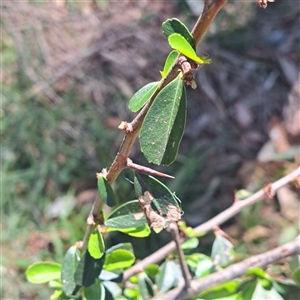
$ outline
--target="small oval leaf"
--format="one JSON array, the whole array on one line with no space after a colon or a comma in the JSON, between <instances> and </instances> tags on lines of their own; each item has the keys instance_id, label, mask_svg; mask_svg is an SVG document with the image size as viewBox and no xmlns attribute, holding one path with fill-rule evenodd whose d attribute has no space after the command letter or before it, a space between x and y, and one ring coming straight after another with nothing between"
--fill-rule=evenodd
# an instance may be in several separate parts
<instances>
[{"instance_id":1,"label":"small oval leaf","mask_svg":"<svg viewBox=\"0 0 300 300\"><path fill-rule=\"evenodd\" d=\"M186 40L183 36L177 33L173 33L175 34L171 34L168 38L168 41L171 47L172 48L178 51L188 58L198 63L198 64L202 64L206 62L198 56L196 52L193 48Z\"/></svg>"},{"instance_id":2,"label":"small oval leaf","mask_svg":"<svg viewBox=\"0 0 300 300\"><path fill-rule=\"evenodd\" d=\"M146 218L139 204L138 200L134 200L127 202L124 204L115 209L109 216L105 222L105 225L108 227L121 229L134 228L147 224Z\"/></svg>"},{"instance_id":3,"label":"small oval leaf","mask_svg":"<svg viewBox=\"0 0 300 300\"><path fill-rule=\"evenodd\" d=\"M101 258L105 251L105 247L103 238L98 229L95 229L93 233L91 235L89 239L88 246L88 250L90 254L93 258L97 259Z\"/></svg>"},{"instance_id":4,"label":"small oval leaf","mask_svg":"<svg viewBox=\"0 0 300 300\"><path fill-rule=\"evenodd\" d=\"M179 54L179 52L175 50L174 50L170 52L165 62L163 71L160 72L163 79L166 76L172 66L175 62Z\"/></svg>"},{"instance_id":5,"label":"small oval leaf","mask_svg":"<svg viewBox=\"0 0 300 300\"><path fill-rule=\"evenodd\" d=\"M29 282L39 284L48 282L52 280L55 280L60 279L61 269L62 265L57 263L51 262L37 262L28 267L26 271L26 275L27 279Z\"/></svg>"},{"instance_id":6,"label":"small oval leaf","mask_svg":"<svg viewBox=\"0 0 300 300\"><path fill-rule=\"evenodd\" d=\"M98 191L101 198L104 203L111 207L113 207L118 202L117 199L117 198L111 186L105 177L100 173L97 174L98 182Z\"/></svg>"},{"instance_id":7,"label":"small oval leaf","mask_svg":"<svg viewBox=\"0 0 300 300\"><path fill-rule=\"evenodd\" d=\"M147 224L145 225L133 228L127 228L123 229L119 228L112 228L108 227L106 231L107 232L114 231L118 231L126 234L130 236L142 238L142 237L146 237L150 235L151 231L148 225Z\"/></svg>"},{"instance_id":8,"label":"small oval leaf","mask_svg":"<svg viewBox=\"0 0 300 300\"><path fill-rule=\"evenodd\" d=\"M134 262L135 260L135 256L130 252L126 250L122 249L117 249L106 255L105 262L103 268L108 271L114 270L117 269L122 269L130 267Z\"/></svg>"},{"instance_id":9,"label":"small oval leaf","mask_svg":"<svg viewBox=\"0 0 300 300\"><path fill-rule=\"evenodd\" d=\"M177 115L183 90L183 82L179 76L171 82L165 87L158 94L146 115L139 135L140 139L141 150L148 161L156 164L160 165L163 159L166 148L168 143L175 119Z\"/></svg>"},{"instance_id":10,"label":"small oval leaf","mask_svg":"<svg viewBox=\"0 0 300 300\"><path fill-rule=\"evenodd\" d=\"M154 93L156 90L159 84L159 82L153 82L144 86L136 92L133 96L129 101L129 108L132 112L136 112L141 108L144 106L144 105Z\"/></svg>"}]
</instances>

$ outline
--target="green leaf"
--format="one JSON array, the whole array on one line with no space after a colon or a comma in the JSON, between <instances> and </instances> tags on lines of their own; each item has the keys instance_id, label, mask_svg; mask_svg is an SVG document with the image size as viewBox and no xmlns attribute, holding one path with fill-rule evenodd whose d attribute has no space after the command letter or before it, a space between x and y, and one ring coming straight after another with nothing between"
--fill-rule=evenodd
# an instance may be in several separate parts
<instances>
[{"instance_id":1,"label":"green leaf","mask_svg":"<svg viewBox=\"0 0 300 300\"><path fill-rule=\"evenodd\" d=\"M230 281L216 287L210 289L204 292L199 295L199 298L203 298L206 300L213 300L226 297L233 295L235 295L240 284L238 281ZM264 298L260 299L262 300Z\"/></svg>"},{"instance_id":2,"label":"green leaf","mask_svg":"<svg viewBox=\"0 0 300 300\"><path fill-rule=\"evenodd\" d=\"M171 192L165 185L155 178L151 176L141 173L136 173L134 184L139 185L139 189L144 193L139 198L140 203L146 215L149 226L153 228L156 233L167 227L170 223L174 221L178 221L181 217L182 213L181 208L174 196Z\"/></svg>"},{"instance_id":3,"label":"green leaf","mask_svg":"<svg viewBox=\"0 0 300 300\"><path fill-rule=\"evenodd\" d=\"M84 295L86 300L105 300L105 295L104 286L103 288L99 280L97 280L94 284L88 287L84 288Z\"/></svg>"},{"instance_id":4,"label":"green leaf","mask_svg":"<svg viewBox=\"0 0 300 300\"><path fill-rule=\"evenodd\" d=\"M186 26L179 20L175 18L173 18L165 21L162 25L163 34L167 37L175 33L179 34L190 44L192 48L195 48L195 44L194 39L192 35Z\"/></svg>"},{"instance_id":5,"label":"green leaf","mask_svg":"<svg viewBox=\"0 0 300 300\"><path fill-rule=\"evenodd\" d=\"M109 281L118 282L118 283L122 282L123 278L122 274L124 273L120 270L115 270L114 272L105 270L102 270L100 274L99 279L103 281Z\"/></svg>"},{"instance_id":6,"label":"green leaf","mask_svg":"<svg viewBox=\"0 0 300 300\"><path fill-rule=\"evenodd\" d=\"M219 234L216 234L214 242L212 248L212 252L211 256L215 266L217 270L221 268L222 267L226 266L232 262L233 258L233 244L228 240L224 237Z\"/></svg>"},{"instance_id":7,"label":"green leaf","mask_svg":"<svg viewBox=\"0 0 300 300\"><path fill-rule=\"evenodd\" d=\"M61 275L61 281L63 285L63 290L66 295L69 296L73 295L74 291L76 291L76 286L77 286L75 281L74 276L76 269L80 260L80 254L78 249L75 246L71 246L73 247L70 247L65 255L62 266Z\"/></svg>"},{"instance_id":8,"label":"green leaf","mask_svg":"<svg viewBox=\"0 0 300 300\"><path fill-rule=\"evenodd\" d=\"M127 242L129 243L120 243L111 247L108 250L107 248L106 254L108 254L114 251L115 250L120 250L118 249L126 250L132 253L133 255L134 253L134 251L131 243Z\"/></svg>"},{"instance_id":9,"label":"green leaf","mask_svg":"<svg viewBox=\"0 0 300 300\"><path fill-rule=\"evenodd\" d=\"M160 269L160 271L156 277L156 283L159 290L159 294L162 294L169 290L173 287L176 287L178 283L180 278L182 277L182 273L180 268L176 265L174 261L168 260L163 263L159 269Z\"/></svg>"},{"instance_id":10,"label":"green leaf","mask_svg":"<svg viewBox=\"0 0 300 300\"><path fill-rule=\"evenodd\" d=\"M196 238L193 238L189 239L183 243L181 245L182 250L186 250L195 249L199 244L199 240Z\"/></svg>"},{"instance_id":11,"label":"green leaf","mask_svg":"<svg viewBox=\"0 0 300 300\"><path fill-rule=\"evenodd\" d=\"M159 270L159 266L155 264L151 264L147 266L144 270L145 273L150 277L154 277L158 274Z\"/></svg>"},{"instance_id":12,"label":"green leaf","mask_svg":"<svg viewBox=\"0 0 300 300\"><path fill-rule=\"evenodd\" d=\"M139 200L133 200L128 202L127 202L117 208L111 213L107 219L104 224L108 227L120 229L136 228L147 224L147 221L138 201Z\"/></svg>"},{"instance_id":13,"label":"green leaf","mask_svg":"<svg viewBox=\"0 0 300 300\"><path fill-rule=\"evenodd\" d=\"M118 202L117 199L117 198L111 186L105 177L100 173L98 175L97 173L98 181L98 188L99 194L103 202L109 206L112 207Z\"/></svg>"},{"instance_id":14,"label":"green leaf","mask_svg":"<svg viewBox=\"0 0 300 300\"><path fill-rule=\"evenodd\" d=\"M250 279L252 280L247 280L243 282L239 288L242 299L252 299L252 296L254 292L257 282L258 282L257 279Z\"/></svg>"},{"instance_id":15,"label":"green leaf","mask_svg":"<svg viewBox=\"0 0 300 300\"><path fill-rule=\"evenodd\" d=\"M187 108L186 91L185 86L183 86L183 89L179 106L178 112L175 119L168 141L164 155L162 160L162 164L165 165L169 165L173 163L177 157L179 146L183 136L186 123L186 106Z\"/></svg>"},{"instance_id":16,"label":"green leaf","mask_svg":"<svg viewBox=\"0 0 300 300\"><path fill-rule=\"evenodd\" d=\"M37 262L28 267L26 271L26 276L28 281L32 283L39 284L48 282L52 280L55 280L60 279L61 269L62 265L57 263L51 262Z\"/></svg>"},{"instance_id":17,"label":"green leaf","mask_svg":"<svg viewBox=\"0 0 300 300\"><path fill-rule=\"evenodd\" d=\"M140 294L137 288L125 288L124 291L124 296L128 299L137 299L137 298Z\"/></svg>"},{"instance_id":18,"label":"green leaf","mask_svg":"<svg viewBox=\"0 0 300 300\"><path fill-rule=\"evenodd\" d=\"M140 132L140 140L141 150L148 161L160 165L163 159L168 144L175 119L177 115L183 90L183 82L179 76L171 82L165 87L158 94L146 115Z\"/></svg>"},{"instance_id":19,"label":"green leaf","mask_svg":"<svg viewBox=\"0 0 300 300\"><path fill-rule=\"evenodd\" d=\"M130 252L126 250L121 249L117 249L106 255L105 263L103 268L108 271L114 270L117 269L122 269L130 267L133 264L135 260L135 256Z\"/></svg>"},{"instance_id":20,"label":"green leaf","mask_svg":"<svg viewBox=\"0 0 300 300\"><path fill-rule=\"evenodd\" d=\"M136 92L133 96L129 101L129 108L132 112L136 112L141 108L144 106L144 105L150 98L154 93L158 87L159 86L159 82L153 82L144 86Z\"/></svg>"},{"instance_id":21,"label":"green leaf","mask_svg":"<svg viewBox=\"0 0 300 300\"><path fill-rule=\"evenodd\" d=\"M133 228L128 228L124 229L118 228L112 228L108 227L106 231L106 232L117 231L127 234L127 235L140 238L149 236L151 232L151 231L148 225L147 224L145 225Z\"/></svg>"},{"instance_id":22,"label":"green leaf","mask_svg":"<svg viewBox=\"0 0 300 300\"><path fill-rule=\"evenodd\" d=\"M259 280L257 283L251 299L254 300L262 300L260 299L268 300L268 299L272 300L276 299L277 300L284 300L274 287L268 290L264 289Z\"/></svg>"},{"instance_id":23,"label":"green leaf","mask_svg":"<svg viewBox=\"0 0 300 300\"><path fill-rule=\"evenodd\" d=\"M93 258L90 254L88 250L87 250L82 257L77 267L74 277L76 284L80 286L88 287L95 283L96 280L100 274L101 271L105 260L105 255L98 259Z\"/></svg>"},{"instance_id":24,"label":"green leaf","mask_svg":"<svg viewBox=\"0 0 300 300\"><path fill-rule=\"evenodd\" d=\"M166 76L172 66L175 62L179 54L179 52L175 50L174 50L170 52L165 62L163 71L160 72L163 79Z\"/></svg>"},{"instance_id":25,"label":"green leaf","mask_svg":"<svg viewBox=\"0 0 300 300\"><path fill-rule=\"evenodd\" d=\"M195 272L197 267L200 262L208 260L212 262L211 258L203 254L199 253L193 253L193 254L185 256L186 261L190 269Z\"/></svg>"},{"instance_id":26,"label":"green leaf","mask_svg":"<svg viewBox=\"0 0 300 300\"><path fill-rule=\"evenodd\" d=\"M189 58L199 64L210 63L210 60L200 58L197 54L195 50L193 48L186 40L183 36L177 33L173 33L175 34L171 34L168 38L168 41L171 47L181 53L188 58Z\"/></svg>"},{"instance_id":27,"label":"green leaf","mask_svg":"<svg viewBox=\"0 0 300 300\"><path fill-rule=\"evenodd\" d=\"M139 290L143 300L150 300L154 295L153 288L153 284L149 277L143 272L138 275L138 284Z\"/></svg>"},{"instance_id":28,"label":"green leaf","mask_svg":"<svg viewBox=\"0 0 300 300\"><path fill-rule=\"evenodd\" d=\"M300 266L298 266L294 271L292 275L292 278L297 285L300 286Z\"/></svg>"},{"instance_id":29,"label":"green leaf","mask_svg":"<svg viewBox=\"0 0 300 300\"><path fill-rule=\"evenodd\" d=\"M208 259L200 261L197 265L197 267L195 271L195 275L197 278L201 278L204 277L208 275L212 272L214 266L213 262L209 259Z\"/></svg>"},{"instance_id":30,"label":"green leaf","mask_svg":"<svg viewBox=\"0 0 300 300\"><path fill-rule=\"evenodd\" d=\"M95 229L93 233L91 235L89 239L88 246L88 250L90 254L93 258L97 259L101 258L105 251L105 246L103 238L98 229Z\"/></svg>"}]
</instances>

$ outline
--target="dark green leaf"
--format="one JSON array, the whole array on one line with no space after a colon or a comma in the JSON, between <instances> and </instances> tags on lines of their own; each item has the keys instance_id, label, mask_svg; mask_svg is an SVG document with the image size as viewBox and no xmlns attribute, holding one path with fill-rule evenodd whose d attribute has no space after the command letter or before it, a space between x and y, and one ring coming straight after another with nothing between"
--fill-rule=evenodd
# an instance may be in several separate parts
<instances>
[{"instance_id":1,"label":"dark green leaf","mask_svg":"<svg viewBox=\"0 0 300 300\"><path fill-rule=\"evenodd\" d=\"M117 249L106 255L105 263L103 268L108 271L118 269L122 269L130 267L134 262L135 260L135 256L130 252L126 250L121 249Z\"/></svg>"},{"instance_id":2,"label":"dark green leaf","mask_svg":"<svg viewBox=\"0 0 300 300\"><path fill-rule=\"evenodd\" d=\"M181 218L181 209L177 201L174 196L171 192L165 185L155 178L151 176L141 173L136 173L135 184L139 184L144 195L139 197L139 201L144 208L144 211L147 215L148 224L157 232L168 226L170 222L177 221Z\"/></svg>"},{"instance_id":3,"label":"dark green leaf","mask_svg":"<svg viewBox=\"0 0 300 300\"><path fill-rule=\"evenodd\" d=\"M206 300L213 300L230 296L236 294L237 291L240 284L238 281L230 281L218 286L214 288L212 288L204 292L199 295L199 298L203 298ZM262 300L264 298L260 299Z\"/></svg>"},{"instance_id":4,"label":"dark green leaf","mask_svg":"<svg viewBox=\"0 0 300 300\"><path fill-rule=\"evenodd\" d=\"M146 115L140 133L140 141L141 149L148 161L159 165L162 162L164 155L170 136L179 107L183 88L183 82L179 76L171 82L165 87L158 94Z\"/></svg>"},{"instance_id":5,"label":"dark green leaf","mask_svg":"<svg viewBox=\"0 0 300 300\"><path fill-rule=\"evenodd\" d=\"M144 105L150 98L154 93L156 90L159 84L159 82L153 82L144 86L136 92L130 100L129 103L129 108L132 112L136 112L141 108L144 106Z\"/></svg>"},{"instance_id":6,"label":"dark green leaf","mask_svg":"<svg viewBox=\"0 0 300 300\"><path fill-rule=\"evenodd\" d=\"M193 48L195 48L195 44L194 39L192 35L186 26L179 20L175 18L173 18L165 21L162 25L163 34L167 37L168 37L173 34L176 33L180 34L191 46Z\"/></svg>"},{"instance_id":7,"label":"dark green leaf","mask_svg":"<svg viewBox=\"0 0 300 300\"><path fill-rule=\"evenodd\" d=\"M170 52L165 62L163 71L160 72L162 77L164 78L167 74L172 66L175 62L179 54L179 52L175 50L174 50Z\"/></svg>"},{"instance_id":8,"label":"dark green leaf","mask_svg":"<svg viewBox=\"0 0 300 300\"><path fill-rule=\"evenodd\" d=\"M300 266L297 266L299 267L295 269L292 275L292 278L299 287L300 285Z\"/></svg>"},{"instance_id":9,"label":"dark green leaf","mask_svg":"<svg viewBox=\"0 0 300 300\"><path fill-rule=\"evenodd\" d=\"M250 279L252 280L247 280L243 282L239 288L242 299L252 299L252 296L255 289L257 283L257 279Z\"/></svg>"},{"instance_id":10,"label":"dark green leaf","mask_svg":"<svg viewBox=\"0 0 300 300\"><path fill-rule=\"evenodd\" d=\"M118 202L117 199L117 198L111 186L105 177L100 173L98 175L98 188L99 194L103 202L109 206L112 207Z\"/></svg>"},{"instance_id":11,"label":"dark green leaf","mask_svg":"<svg viewBox=\"0 0 300 300\"><path fill-rule=\"evenodd\" d=\"M109 216L105 222L105 225L112 228L124 229L129 228L134 228L142 226L143 226L148 223L147 222L146 218L142 210L138 201L139 200L134 200L127 202L124 204L115 209Z\"/></svg>"},{"instance_id":12,"label":"dark green leaf","mask_svg":"<svg viewBox=\"0 0 300 300\"><path fill-rule=\"evenodd\" d=\"M104 288L98 279L94 284L89 287L84 288L84 295L86 300L105 300L105 293Z\"/></svg>"},{"instance_id":13,"label":"dark green leaf","mask_svg":"<svg viewBox=\"0 0 300 300\"><path fill-rule=\"evenodd\" d=\"M128 228L124 229L118 228L110 228L108 227L106 232L114 231L118 231L134 237L140 237L138 238L146 237L150 235L151 231L148 225L147 224L145 225L133 228Z\"/></svg>"},{"instance_id":14,"label":"dark green leaf","mask_svg":"<svg viewBox=\"0 0 300 300\"><path fill-rule=\"evenodd\" d=\"M221 268L222 267L226 266L232 262L233 258L233 244L228 240L224 237L219 234L216 234L214 242L212 248L212 252L211 256L215 266L217 270Z\"/></svg>"},{"instance_id":15,"label":"dark green leaf","mask_svg":"<svg viewBox=\"0 0 300 300\"><path fill-rule=\"evenodd\" d=\"M174 261L168 260L161 265L160 270L160 271L156 277L156 283L159 290L159 294L162 294L169 290L173 287L176 287L180 278L182 277L181 269L176 265Z\"/></svg>"},{"instance_id":16,"label":"dark green leaf","mask_svg":"<svg viewBox=\"0 0 300 300\"><path fill-rule=\"evenodd\" d=\"M90 254L93 258L97 259L101 258L105 251L105 247L103 238L98 229L95 229L93 233L91 235L89 239L88 246L88 250Z\"/></svg>"},{"instance_id":17,"label":"dark green leaf","mask_svg":"<svg viewBox=\"0 0 300 300\"><path fill-rule=\"evenodd\" d=\"M64 258L62 266L61 277L61 281L63 285L63 290L66 295L69 296L73 295L73 294L76 289L76 283L74 277L75 272L77 267L80 260L80 254L78 249L74 246L73 246L68 249L68 250Z\"/></svg>"},{"instance_id":18,"label":"dark green leaf","mask_svg":"<svg viewBox=\"0 0 300 300\"><path fill-rule=\"evenodd\" d=\"M263 288L263 287L260 281L257 282L257 283L251 299L254 300L262 300L260 299L268 300L268 299L272 300L276 299L277 300L284 300L274 287L268 290Z\"/></svg>"},{"instance_id":19,"label":"dark green leaf","mask_svg":"<svg viewBox=\"0 0 300 300\"><path fill-rule=\"evenodd\" d=\"M180 143L183 136L186 123L186 105L187 107L186 93L185 86L183 86L183 89L180 102L179 108L171 131L164 155L162 160L162 164L164 165L168 165L172 164L175 160L177 156Z\"/></svg>"},{"instance_id":20,"label":"dark green leaf","mask_svg":"<svg viewBox=\"0 0 300 300\"><path fill-rule=\"evenodd\" d=\"M26 271L26 275L27 279L29 282L39 284L48 282L52 280L60 279L61 269L62 268L61 264L56 263L52 262L37 262L28 267Z\"/></svg>"},{"instance_id":21,"label":"dark green leaf","mask_svg":"<svg viewBox=\"0 0 300 300\"><path fill-rule=\"evenodd\" d=\"M82 257L77 267L74 277L76 284L81 286L88 287L95 283L96 280L100 274L101 271L105 260L105 255L98 259L93 258L90 254L88 250L87 250Z\"/></svg>"},{"instance_id":22,"label":"dark green leaf","mask_svg":"<svg viewBox=\"0 0 300 300\"><path fill-rule=\"evenodd\" d=\"M181 53L188 58L189 58L199 64L201 64L210 63L211 61L212 60L200 58L197 54L195 50L193 48L185 39L182 35L176 33L169 35L168 41L171 47Z\"/></svg>"},{"instance_id":23,"label":"dark green leaf","mask_svg":"<svg viewBox=\"0 0 300 300\"><path fill-rule=\"evenodd\" d=\"M153 284L149 277L144 273L143 272L138 275L138 284L140 295L141 295L143 300L147 300L151 299L154 295L153 288Z\"/></svg>"}]
</instances>

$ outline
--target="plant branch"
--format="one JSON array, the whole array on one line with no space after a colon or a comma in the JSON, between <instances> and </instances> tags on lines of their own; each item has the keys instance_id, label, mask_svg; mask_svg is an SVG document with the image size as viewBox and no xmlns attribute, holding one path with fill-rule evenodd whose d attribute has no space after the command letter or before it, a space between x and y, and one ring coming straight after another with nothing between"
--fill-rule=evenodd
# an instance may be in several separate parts
<instances>
[{"instance_id":1,"label":"plant branch","mask_svg":"<svg viewBox=\"0 0 300 300\"><path fill-rule=\"evenodd\" d=\"M180 67L177 59L170 69L168 73L161 81L158 88L132 122L124 127L123 123L119 128L125 131L125 135L115 158L109 169L106 177L109 183L112 185L120 174L127 166L127 160L133 145L137 138L142 125L142 123L149 109L158 93L169 83L177 77ZM205 6L201 15L198 19L192 31L196 46L199 44L204 34L218 12L227 1L228 0L205 0ZM102 201L99 195L97 195L89 218L94 218L98 219L101 218L101 213ZM81 249L86 249L89 238L91 234L97 225L96 222L87 222L87 226ZM126 130L124 130L126 126Z\"/></svg>"},{"instance_id":2,"label":"plant branch","mask_svg":"<svg viewBox=\"0 0 300 300\"><path fill-rule=\"evenodd\" d=\"M197 234L211 230L213 230L215 226L220 225L225 222L229 219L237 214L244 208L254 204L259 201L263 199L266 195L266 188L263 188L251 196L244 200L239 201L235 202L227 209L216 216L210 220L196 227L193 231ZM125 281L129 278L145 268L148 264L158 263L164 259L169 253L175 249L175 243L172 241L152 254L136 264L132 267L124 272L123 279ZM280 188L286 185L291 181L300 175L300 167L295 170L289 174L276 181L272 184L267 186L269 191L276 192ZM181 238L179 243L182 243L189 238Z\"/></svg>"},{"instance_id":3,"label":"plant branch","mask_svg":"<svg viewBox=\"0 0 300 300\"><path fill-rule=\"evenodd\" d=\"M278 247L274 249L258 255L252 256L238 263L234 264L219 272L217 272L200 279L192 280L190 288L187 290L182 290L182 287L179 287L172 290L163 295L160 295L157 299L161 300L166 299L168 300L173 299L185 299L199 294L204 291L241 276L245 274L249 268L260 267L264 267L286 257L295 255L300 253L300 239L298 236L295 240L282 246Z\"/></svg>"}]
</instances>

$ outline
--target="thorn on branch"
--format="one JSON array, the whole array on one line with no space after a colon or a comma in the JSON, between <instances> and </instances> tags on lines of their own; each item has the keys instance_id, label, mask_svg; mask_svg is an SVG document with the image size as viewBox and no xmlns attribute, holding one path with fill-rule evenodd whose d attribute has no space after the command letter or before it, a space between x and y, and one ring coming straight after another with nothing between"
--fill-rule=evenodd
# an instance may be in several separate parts
<instances>
[{"instance_id":1,"label":"thorn on branch","mask_svg":"<svg viewBox=\"0 0 300 300\"><path fill-rule=\"evenodd\" d=\"M122 121L120 125L119 124L118 129L123 130L121 131L125 131L126 134L129 134L133 132L133 127L131 123L127 123L126 121Z\"/></svg>"}]
</instances>

